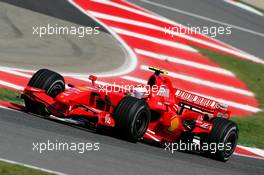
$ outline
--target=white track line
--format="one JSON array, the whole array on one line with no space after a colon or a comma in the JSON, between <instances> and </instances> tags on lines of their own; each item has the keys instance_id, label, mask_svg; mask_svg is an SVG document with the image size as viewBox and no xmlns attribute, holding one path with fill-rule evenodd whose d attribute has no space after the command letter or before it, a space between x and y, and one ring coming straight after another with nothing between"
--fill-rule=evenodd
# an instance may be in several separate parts
<instances>
[{"instance_id":1,"label":"white track line","mask_svg":"<svg viewBox=\"0 0 264 175\"><path fill-rule=\"evenodd\" d=\"M9 110L17 112L22 112L20 111L15 109L9 108L5 106L2 106L0 103L0 108Z\"/></svg>"},{"instance_id":2,"label":"white track line","mask_svg":"<svg viewBox=\"0 0 264 175\"><path fill-rule=\"evenodd\" d=\"M20 72L35 73L36 71L35 70L31 70L18 68L12 67L0 66L0 70L4 71L7 70L19 71Z\"/></svg>"},{"instance_id":3,"label":"white track line","mask_svg":"<svg viewBox=\"0 0 264 175\"><path fill-rule=\"evenodd\" d=\"M260 156L264 158L264 150L262 150L257 148L253 148L242 146L238 146L241 148L253 153Z\"/></svg>"},{"instance_id":4,"label":"white track line","mask_svg":"<svg viewBox=\"0 0 264 175\"><path fill-rule=\"evenodd\" d=\"M1 85L15 89L20 90L24 90L24 87L18 85L12 84L12 83L0 80L0 85Z\"/></svg>"},{"instance_id":5,"label":"white track line","mask_svg":"<svg viewBox=\"0 0 264 175\"><path fill-rule=\"evenodd\" d=\"M164 27L160 27L160 26L149 23L136 20L128 19L129 18L124 18L107 14L97 12L93 11L89 11L94 17L107 20L118 22L122 23L136 26L144 28L146 28L159 31L165 33L163 34L168 34L171 36L179 37L195 42L209 46L215 48L219 49L224 48L228 48L217 44L215 44L212 42L208 42L208 41L197 38L187 35L183 33L173 32L172 31L167 29ZM187 29L187 28L185 25L184 27ZM188 29L190 30L189 27ZM176 25L175 23L174 25Z\"/></svg>"},{"instance_id":6,"label":"white track line","mask_svg":"<svg viewBox=\"0 0 264 175\"><path fill-rule=\"evenodd\" d=\"M24 73L22 73L15 69L11 68L1 68L0 66L0 71L6 72L7 73L15 75L13 76L18 76L23 77L29 79L33 76L32 75Z\"/></svg>"},{"instance_id":7,"label":"white track line","mask_svg":"<svg viewBox=\"0 0 264 175\"><path fill-rule=\"evenodd\" d=\"M255 94L250 91L238 88L231 86L221 84L206 80L205 80L190 76L181 74L168 71L169 72L168 76L178 79L180 79L189 82L197 84L204 86L210 87L227 91L235 93L240 94L247 96L255 96L253 95ZM150 66L145 65L141 65L141 69L147 71L152 71L147 68Z\"/></svg>"},{"instance_id":8,"label":"white track line","mask_svg":"<svg viewBox=\"0 0 264 175\"><path fill-rule=\"evenodd\" d=\"M101 25L107 30L108 30L111 35L122 45L125 50L127 55L126 58L126 59L122 66L121 66L113 71L104 72L95 74L99 77L106 77L117 76L129 73L130 72L134 71L137 65L137 57L132 50L120 36L118 35L109 27L91 14L87 11L86 11L80 6L72 0L68 0L68 2L78 9L83 13L88 16ZM91 74L93 74L92 72Z\"/></svg>"},{"instance_id":9,"label":"white track line","mask_svg":"<svg viewBox=\"0 0 264 175\"><path fill-rule=\"evenodd\" d=\"M187 45L171 41L158 38L134 32L129 31L124 29L113 27L111 27L114 31L120 34L133 37L155 43L167 46L172 47L179 49L185 50L191 52L198 52L197 50Z\"/></svg>"},{"instance_id":10,"label":"white track line","mask_svg":"<svg viewBox=\"0 0 264 175\"><path fill-rule=\"evenodd\" d=\"M32 76L32 75L20 72L10 69L6 68L5 69L1 68L0 67L0 71L1 71L11 74L18 76L24 77L27 78L31 78Z\"/></svg>"},{"instance_id":11,"label":"white track line","mask_svg":"<svg viewBox=\"0 0 264 175\"><path fill-rule=\"evenodd\" d=\"M59 175L67 175L67 174L51 170L50 170L43 168L42 168L35 166L30 165L23 163L15 161L13 161L6 159L0 158L0 161L6 162L12 164L22 166L33 169L49 173Z\"/></svg>"},{"instance_id":12,"label":"white track line","mask_svg":"<svg viewBox=\"0 0 264 175\"><path fill-rule=\"evenodd\" d=\"M254 156L243 154L235 152L233 154L237 156L245 157L250 158L262 160L264 160L264 158L262 158Z\"/></svg>"},{"instance_id":13,"label":"white track line","mask_svg":"<svg viewBox=\"0 0 264 175\"><path fill-rule=\"evenodd\" d=\"M156 15L141 11L134 8L129 7L115 2L104 0L93 0L91 1L99 3L114 7L124 10L140 15L148 17L162 22L167 22L167 23L175 25L175 22L172 21L166 18Z\"/></svg>"},{"instance_id":14,"label":"white track line","mask_svg":"<svg viewBox=\"0 0 264 175\"><path fill-rule=\"evenodd\" d=\"M249 105L237 103L232 101L222 99L213 97L212 96L208 96L206 95L194 92L189 91L191 92L190 93L196 94L218 102L226 104L235 108L240 109L245 111L254 112L254 113L262 111L260 109ZM120 77L123 78L123 79L131 81L142 84L147 84L147 81L140 78L135 77L133 76L129 76L128 75Z\"/></svg>"},{"instance_id":15,"label":"white track line","mask_svg":"<svg viewBox=\"0 0 264 175\"><path fill-rule=\"evenodd\" d=\"M247 29L237 26L223 22L212 19L206 17L191 13L178 9L177 9L170 7L157 3L146 0L140 0L143 2L154 5L154 6L161 7L165 9L180 13L197 18L211 22L223 25L232 27L242 31L257 35L263 37L264 37L264 34L262 33L257 32ZM238 56L240 55L242 56L239 56L245 59L250 60L257 63L264 64L264 61L257 57L253 55L252 55L240 50L240 49L235 48L232 46L229 47L232 47L234 50L234 52L238 52L240 54L238 55L237 54L233 54ZM222 43L224 42L219 41L215 39L217 41ZM229 46L229 45L225 43L224 44L228 46ZM242 52L240 53L239 52L239 51ZM235 51L236 50L238 51Z\"/></svg>"},{"instance_id":16,"label":"white track line","mask_svg":"<svg viewBox=\"0 0 264 175\"><path fill-rule=\"evenodd\" d=\"M256 14L260 16L264 16L264 15L263 13L259 11L254 8L242 3L238 2L239 1L229 0L223 0L226 2L230 4L238 7L248 11L252 13Z\"/></svg>"},{"instance_id":17,"label":"white track line","mask_svg":"<svg viewBox=\"0 0 264 175\"><path fill-rule=\"evenodd\" d=\"M25 74L28 73L36 73L36 70L31 70L16 68L12 67L8 67L0 66L0 71L6 72L12 74L23 77L27 78L31 78L33 76L30 74ZM98 73L73 73L59 72L62 76L75 77L89 77L89 75L96 74L99 77L100 77L100 73L99 76L97 74ZM21 72L25 72L26 73L21 73Z\"/></svg>"},{"instance_id":18,"label":"white track line","mask_svg":"<svg viewBox=\"0 0 264 175\"><path fill-rule=\"evenodd\" d=\"M173 32L170 30L166 30L166 29L159 26L144 22L138 21L120 17L115 16L101 13L90 11L91 14L98 18L127 24L134 25L139 27L146 28L159 31L165 33L163 34L168 34L173 36L183 38L190 41L205 45L205 46L217 49L230 54L236 55L243 58L253 61L258 62L260 62L264 64L264 62L258 58L243 52L234 48L228 48L227 46L225 47L218 44L197 38L181 33Z\"/></svg>"},{"instance_id":19,"label":"white track line","mask_svg":"<svg viewBox=\"0 0 264 175\"><path fill-rule=\"evenodd\" d=\"M182 58L174 57L173 57L166 55L156 53L144 50L135 48L136 49L134 49L136 53L142 55L146 56L160 60L166 60L170 62L176 63L177 64L181 64L186 66L193 67L195 68L204 70L209 71L220 74L228 76L232 76L233 77L235 76L232 72L219 67L213 66L208 65L199 63L193 61L189 61Z\"/></svg>"},{"instance_id":20,"label":"white track line","mask_svg":"<svg viewBox=\"0 0 264 175\"><path fill-rule=\"evenodd\" d=\"M227 26L229 26L238 30L246 32L262 37L264 37L264 34L248 29L238 26L223 22L218 20L212 19L207 17L192 13L188 12L178 9L171 7L158 3L147 0L139 0L145 3L150 4L154 6L162 8L176 12L186 15L196 18L211 22Z\"/></svg>"},{"instance_id":21,"label":"white track line","mask_svg":"<svg viewBox=\"0 0 264 175\"><path fill-rule=\"evenodd\" d=\"M178 33L166 30L164 28L151 24L143 22L132 20L127 19L110 15L100 13L92 11L90 11L91 15L93 15L96 17L109 20L120 22L133 25L149 28L160 31L166 32L169 34L173 34L174 36L181 37L183 38L191 41L200 43L209 47L215 48L220 50L243 58L249 60L262 64L264 64L264 61L252 55L228 45L224 43L223 44L227 46L228 47L226 47L213 43L186 35L185 35ZM170 21L169 23L174 25L180 25L177 23L169 20ZM137 11L133 11L131 12L137 13ZM144 13L139 15L143 15L144 17ZM230 47L232 48L227 48Z\"/></svg>"}]
</instances>

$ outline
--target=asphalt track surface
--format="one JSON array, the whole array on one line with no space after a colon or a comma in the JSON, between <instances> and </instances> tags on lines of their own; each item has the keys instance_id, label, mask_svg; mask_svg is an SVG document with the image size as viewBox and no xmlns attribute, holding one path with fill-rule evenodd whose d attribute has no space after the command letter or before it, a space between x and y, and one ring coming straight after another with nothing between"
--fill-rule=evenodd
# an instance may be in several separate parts
<instances>
[{"instance_id":1,"label":"asphalt track surface","mask_svg":"<svg viewBox=\"0 0 264 175\"><path fill-rule=\"evenodd\" d=\"M13 160L40 167L57 171L64 173L77 175L80 174L110 174L108 175L125 174L131 175L138 174L148 174L152 175L161 174L202 174L206 175L219 174L219 175L226 174L234 175L249 174L261 174L264 170L264 164L263 160L234 156L226 163L218 162L202 156L191 154L178 152L170 153L161 148L143 143L139 143L135 144L124 141L114 137L98 134L91 131L66 125L31 115L15 111L11 111L4 109L0 109L0 137L1 143L0 150L0 154L2 158ZM92 142L100 142L100 147L99 151L93 151L82 154L72 151L43 152L42 154L33 149L33 142L46 142L49 140L54 142L57 140L61 142Z\"/></svg>"},{"instance_id":2,"label":"asphalt track surface","mask_svg":"<svg viewBox=\"0 0 264 175\"><path fill-rule=\"evenodd\" d=\"M209 18L212 20L215 20L230 24L262 34L262 36L239 30L233 27L231 35L219 35L215 38L217 39L249 53L259 57L259 58L264 59L264 52L263 48L264 38L264 17L260 16L224 2L225 1L219 0L157 0L149 0L149 1L163 5L169 7L170 9L155 5L147 3L143 0L128 0L131 2L151 11L159 14L177 22L184 25L197 26L203 27L204 26L215 26L217 27L225 25L209 21L192 16L181 13L171 9L179 9L185 12L194 14Z\"/></svg>"},{"instance_id":3,"label":"asphalt track surface","mask_svg":"<svg viewBox=\"0 0 264 175\"><path fill-rule=\"evenodd\" d=\"M66 125L28 114L4 109L0 109L0 157L40 167L74 175L83 174L153 174L151 175L160 174L210 174L261 174L264 170L264 164L263 160L254 159L243 157L233 156L231 160L226 163L218 162L198 155L176 152L174 154L164 151L164 149L143 143L139 143L135 144L124 141L114 137L95 133L93 131ZM33 150L32 142L47 142L47 140L53 141L72 142L100 142L100 150L88 152L81 154L74 152L60 151L62 152L45 152L41 154Z\"/></svg>"},{"instance_id":4,"label":"asphalt track surface","mask_svg":"<svg viewBox=\"0 0 264 175\"><path fill-rule=\"evenodd\" d=\"M41 68L47 68L62 72L74 72L78 73L95 72L100 72L112 70L118 68L123 65L126 57L126 54L124 50L116 40L101 26L75 8L74 8L63 0L56 0L56 2L49 0L34 1L34 0L19 1L15 0L0 0L0 21L1 25L0 44L1 51L0 56L0 61L2 66L15 67L20 68L37 70ZM99 27L96 29L100 30L99 34L92 34L83 36L82 31L76 35L45 35L41 37L38 34L34 33L33 27L47 27L48 24L53 27L57 26L68 27L66 28L83 26L92 28ZM111 61L111 66L108 65Z\"/></svg>"}]
</instances>

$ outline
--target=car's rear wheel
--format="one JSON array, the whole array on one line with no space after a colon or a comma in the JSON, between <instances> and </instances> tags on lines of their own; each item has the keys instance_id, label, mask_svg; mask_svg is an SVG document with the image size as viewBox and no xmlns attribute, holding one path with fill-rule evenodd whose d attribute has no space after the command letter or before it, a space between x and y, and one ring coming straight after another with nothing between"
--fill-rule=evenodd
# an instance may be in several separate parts
<instances>
[{"instance_id":1,"label":"car's rear wheel","mask_svg":"<svg viewBox=\"0 0 264 175\"><path fill-rule=\"evenodd\" d=\"M132 142L136 142L141 138L142 138L146 131L148 127L150 120L151 113L147 104L144 99L138 99L134 97L128 96L126 96L121 100L117 106L114 111L114 116L115 120L116 128L120 134L126 138L124 139L126 139Z\"/></svg>"},{"instance_id":2,"label":"car's rear wheel","mask_svg":"<svg viewBox=\"0 0 264 175\"><path fill-rule=\"evenodd\" d=\"M213 127L211 133L210 133L208 138L207 143L211 145L211 147L213 143L216 147L216 152L212 152L212 150L208 150L210 154L209 154L212 158L217 160L224 161L224 162L228 160L235 150L237 144L238 136L238 129L237 125L233 122L229 120L222 118L214 118L210 121L212 121Z\"/></svg>"},{"instance_id":3,"label":"car's rear wheel","mask_svg":"<svg viewBox=\"0 0 264 175\"><path fill-rule=\"evenodd\" d=\"M55 97L60 93L64 91L65 89L65 82L63 77L59 74L53 71L46 69L41 69L35 73L30 80L28 84L28 86L45 90L47 94L48 95L54 98ZM42 104L32 100L30 98L26 97L25 98L25 106L27 111L33 113L40 115L45 115L43 116L49 115L49 113L45 106L45 105Z\"/></svg>"}]
</instances>

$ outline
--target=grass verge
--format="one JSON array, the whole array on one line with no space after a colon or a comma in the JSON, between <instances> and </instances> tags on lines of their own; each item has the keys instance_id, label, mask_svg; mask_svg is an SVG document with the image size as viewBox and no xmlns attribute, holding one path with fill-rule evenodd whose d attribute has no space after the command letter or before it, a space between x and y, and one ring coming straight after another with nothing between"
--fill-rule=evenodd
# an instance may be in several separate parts
<instances>
[{"instance_id":1,"label":"grass verge","mask_svg":"<svg viewBox=\"0 0 264 175\"><path fill-rule=\"evenodd\" d=\"M260 8L248 3L241 0L238 0L238 2L239 2L253 8L258 11L264 14L264 9Z\"/></svg>"},{"instance_id":2,"label":"grass verge","mask_svg":"<svg viewBox=\"0 0 264 175\"><path fill-rule=\"evenodd\" d=\"M19 98L16 97L19 96L19 92L17 91L7 89L3 88L0 88L0 100L8 101L14 103L19 104L23 104L23 100Z\"/></svg>"},{"instance_id":3,"label":"grass verge","mask_svg":"<svg viewBox=\"0 0 264 175\"><path fill-rule=\"evenodd\" d=\"M42 171L29 168L19 165L7 163L2 161L0 161L0 174L3 175L55 175L50 173L49 173Z\"/></svg>"},{"instance_id":4,"label":"grass verge","mask_svg":"<svg viewBox=\"0 0 264 175\"><path fill-rule=\"evenodd\" d=\"M261 104L260 108L264 111L264 66L259 64L258 64L245 60L231 56L225 54L217 53L213 51L197 48L201 53L220 65L222 67L235 73L238 78L247 84L248 88L255 93L256 97ZM239 134L239 144L247 146L252 146L262 148L264 148L264 112L260 112L246 117L233 117L232 120L236 122L238 125L240 133Z\"/></svg>"}]
</instances>

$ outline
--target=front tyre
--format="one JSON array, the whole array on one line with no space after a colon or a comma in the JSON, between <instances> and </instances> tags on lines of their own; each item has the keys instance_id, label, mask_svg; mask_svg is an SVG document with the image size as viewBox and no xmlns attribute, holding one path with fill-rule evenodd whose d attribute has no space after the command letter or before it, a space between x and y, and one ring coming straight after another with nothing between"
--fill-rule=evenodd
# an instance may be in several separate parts
<instances>
[{"instance_id":1,"label":"front tyre","mask_svg":"<svg viewBox=\"0 0 264 175\"><path fill-rule=\"evenodd\" d=\"M128 96L126 96L121 100L117 106L114 111L114 116L117 130L129 141L133 142L137 142L139 139L143 137L148 127L150 120L150 111L148 106L144 99L138 99L134 97Z\"/></svg>"},{"instance_id":2,"label":"front tyre","mask_svg":"<svg viewBox=\"0 0 264 175\"><path fill-rule=\"evenodd\" d=\"M65 90L65 82L63 77L59 74L53 71L46 69L41 69L35 73L30 80L27 86L31 86L32 87L41 89L46 91L47 95L49 95L51 97L55 98L57 95ZM45 116L49 115L49 113L45 106L45 105L42 104L32 100L30 98L26 97L25 96L24 102L25 100L25 106L27 111L32 113Z\"/></svg>"}]
</instances>

